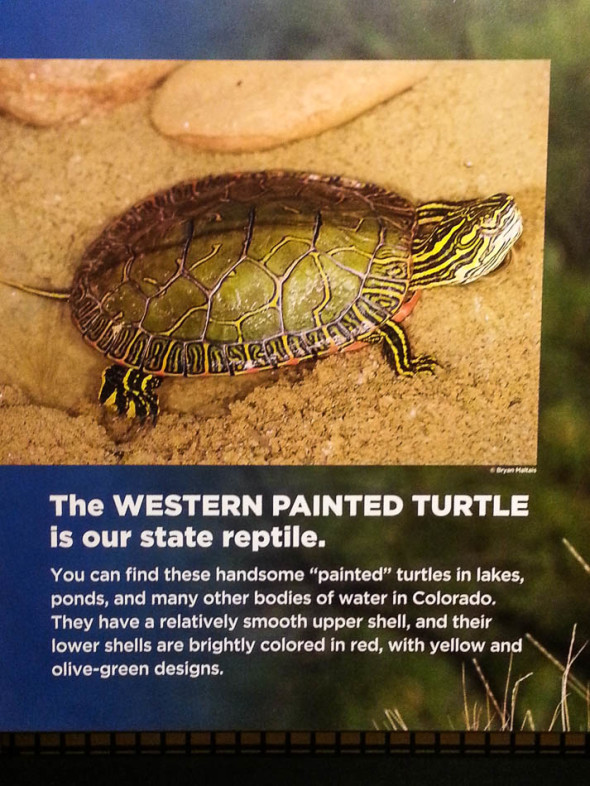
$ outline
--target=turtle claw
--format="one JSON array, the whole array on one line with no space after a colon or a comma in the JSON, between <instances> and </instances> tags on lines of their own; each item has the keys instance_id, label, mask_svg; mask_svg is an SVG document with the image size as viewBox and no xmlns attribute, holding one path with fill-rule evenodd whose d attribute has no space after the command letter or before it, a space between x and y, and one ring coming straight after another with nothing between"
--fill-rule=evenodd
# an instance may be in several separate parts
<instances>
[{"instance_id":1,"label":"turtle claw","mask_svg":"<svg viewBox=\"0 0 590 786\"><path fill-rule=\"evenodd\" d=\"M160 379L136 369L130 369L119 365L115 365L108 368L103 372L99 398L100 403L108 409L118 415L125 415L130 419L136 419L142 423L149 417L155 426L159 412L158 396L155 390L160 384Z\"/></svg>"},{"instance_id":2,"label":"turtle claw","mask_svg":"<svg viewBox=\"0 0 590 786\"><path fill-rule=\"evenodd\" d=\"M427 373L434 374L436 367L440 365L433 356L424 354L416 357L411 360L412 374L421 373Z\"/></svg>"}]
</instances>

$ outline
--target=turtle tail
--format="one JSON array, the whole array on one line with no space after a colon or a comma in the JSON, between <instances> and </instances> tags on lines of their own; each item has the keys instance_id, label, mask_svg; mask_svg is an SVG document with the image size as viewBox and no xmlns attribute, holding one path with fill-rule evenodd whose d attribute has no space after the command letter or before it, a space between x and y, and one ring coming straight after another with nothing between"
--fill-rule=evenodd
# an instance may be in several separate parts
<instances>
[{"instance_id":1,"label":"turtle tail","mask_svg":"<svg viewBox=\"0 0 590 786\"><path fill-rule=\"evenodd\" d=\"M59 300L68 300L70 297L71 291L48 290L8 280L0 277L0 284L31 294L47 298Z\"/></svg>"}]
</instances>

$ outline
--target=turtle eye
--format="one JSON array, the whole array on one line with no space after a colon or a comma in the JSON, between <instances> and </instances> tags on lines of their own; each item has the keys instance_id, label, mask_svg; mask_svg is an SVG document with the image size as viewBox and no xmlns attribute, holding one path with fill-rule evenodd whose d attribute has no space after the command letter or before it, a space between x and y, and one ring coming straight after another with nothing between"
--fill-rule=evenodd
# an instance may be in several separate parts
<instances>
[{"instance_id":1,"label":"turtle eye","mask_svg":"<svg viewBox=\"0 0 590 786\"><path fill-rule=\"evenodd\" d=\"M485 217L487 218L482 219L479 225L482 230L489 230L487 231L494 229L495 225L495 224L494 220L490 217Z\"/></svg>"},{"instance_id":2,"label":"turtle eye","mask_svg":"<svg viewBox=\"0 0 590 786\"><path fill-rule=\"evenodd\" d=\"M495 214L490 214L482 218L480 222L480 229L487 234L497 231L498 225L497 213L493 213Z\"/></svg>"}]
</instances>

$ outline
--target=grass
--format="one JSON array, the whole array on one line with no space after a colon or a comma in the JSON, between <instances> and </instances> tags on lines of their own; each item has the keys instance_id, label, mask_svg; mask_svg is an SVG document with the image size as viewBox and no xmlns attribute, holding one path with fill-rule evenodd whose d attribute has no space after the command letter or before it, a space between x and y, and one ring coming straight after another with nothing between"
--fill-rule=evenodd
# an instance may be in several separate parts
<instances>
[{"instance_id":1,"label":"grass","mask_svg":"<svg viewBox=\"0 0 590 786\"><path fill-rule=\"evenodd\" d=\"M470 701L468 694L466 664L462 663L463 731L508 731L537 730L531 709L527 709L520 714L518 704L518 695L521 684L535 674L532 672L513 678L513 656L511 654L501 699L496 696L477 659L472 659L471 663L483 688L484 700L478 699ZM590 682L584 682L573 674L573 666L588 644L587 640L580 644L576 642L577 624L573 624L567 658L564 664L543 646L531 633L525 633L526 638L538 651L547 660L560 672L560 699L554 711L548 727L539 730L556 731L558 724L563 732L573 731L570 710L570 700L573 693L583 700L586 708L586 731L590 731ZM398 708L384 710L385 720L380 724L374 720L373 725L376 730L384 729L390 731L408 731L408 726ZM563 543L570 554L581 566L590 576L590 565L567 539L563 538ZM455 728L449 718L451 728ZM517 729L517 721L520 717L520 722Z\"/></svg>"}]
</instances>

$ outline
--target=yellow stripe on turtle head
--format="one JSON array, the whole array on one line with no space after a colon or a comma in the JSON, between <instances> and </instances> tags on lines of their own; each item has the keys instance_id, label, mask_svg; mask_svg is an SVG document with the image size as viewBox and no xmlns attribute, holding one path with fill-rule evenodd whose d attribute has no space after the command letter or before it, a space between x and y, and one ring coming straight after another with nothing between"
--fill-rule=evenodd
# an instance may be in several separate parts
<instances>
[{"instance_id":1,"label":"yellow stripe on turtle head","mask_svg":"<svg viewBox=\"0 0 590 786\"><path fill-rule=\"evenodd\" d=\"M467 283L491 272L500 265L522 232L522 219L513 197L506 194L497 194L485 199L454 203L428 203L417 208L417 230L412 249L414 265L410 289L426 288L445 284Z\"/></svg>"}]
</instances>

